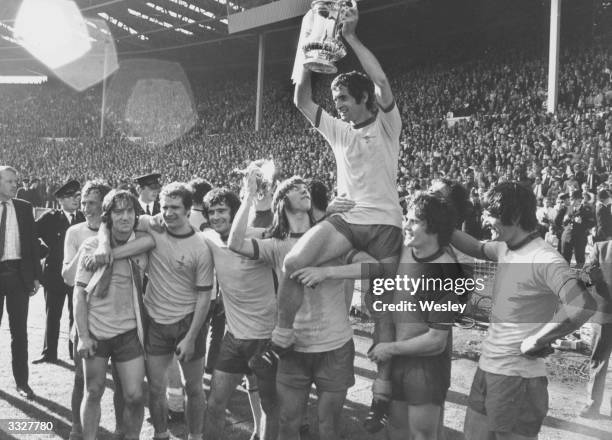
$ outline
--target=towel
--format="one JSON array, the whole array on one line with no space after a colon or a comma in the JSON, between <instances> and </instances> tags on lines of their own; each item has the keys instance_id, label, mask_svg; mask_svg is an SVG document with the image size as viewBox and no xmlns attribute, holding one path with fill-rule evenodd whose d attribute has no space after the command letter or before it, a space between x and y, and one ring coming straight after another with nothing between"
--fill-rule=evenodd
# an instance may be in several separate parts
<instances>
[{"instance_id":1,"label":"towel","mask_svg":"<svg viewBox=\"0 0 612 440\"><path fill-rule=\"evenodd\" d=\"M143 289L142 280L140 274L140 269L134 260L129 259L129 264L132 283L132 297L137 323L137 332L140 343L144 348L144 338L146 321L145 316L145 312L143 300ZM85 288L85 291L89 294L103 298L107 295L112 277L112 264L98 268ZM133 232L127 242L135 240L135 235Z\"/></svg>"}]
</instances>

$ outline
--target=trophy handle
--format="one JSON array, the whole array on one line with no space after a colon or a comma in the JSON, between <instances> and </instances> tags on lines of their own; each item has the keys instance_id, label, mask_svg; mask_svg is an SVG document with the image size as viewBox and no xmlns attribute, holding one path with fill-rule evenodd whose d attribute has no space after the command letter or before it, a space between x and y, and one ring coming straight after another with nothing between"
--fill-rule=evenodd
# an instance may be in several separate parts
<instances>
[{"instance_id":1,"label":"trophy handle","mask_svg":"<svg viewBox=\"0 0 612 440\"><path fill-rule=\"evenodd\" d=\"M341 0L337 2L339 6L338 17L336 24L335 38L339 40L342 35L343 19L345 14L347 10L353 7L353 1L349 0Z\"/></svg>"}]
</instances>

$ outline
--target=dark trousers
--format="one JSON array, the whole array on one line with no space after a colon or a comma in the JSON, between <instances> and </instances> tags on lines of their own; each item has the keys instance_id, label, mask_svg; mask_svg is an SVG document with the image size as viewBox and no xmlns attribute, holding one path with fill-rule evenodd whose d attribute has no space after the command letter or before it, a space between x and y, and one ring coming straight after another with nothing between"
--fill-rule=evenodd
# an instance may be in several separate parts
<instances>
[{"instance_id":1,"label":"dark trousers","mask_svg":"<svg viewBox=\"0 0 612 440\"><path fill-rule=\"evenodd\" d=\"M569 263L571 263L571 259L573 254L574 254L578 267L582 267L585 262L585 251L587 243L586 238L582 239L582 238L577 239L573 238L569 240L562 240L560 243L561 253L564 258Z\"/></svg>"},{"instance_id":2,"label":"dark trousers","mask_svg":"<svg viewBox=\"0 0 612 440\"><path fill-rule=\"evenodd\" d=\"M27 321L29 305L29 292L27 292L17 268L11 269L6 267L0 262L0 323L2 319L5 301L8 315L11 338L12 368L15 381L17 385L27 385L29 373L28 366L28 350Z\"/></svg>"},{"instance_id":3,"label":"dark trousers","mask_svg":"<svg viewBox=\"0 0 612 440\"><path fill-rule=\"evenodd\" d=\"M46 317L46 322L44 344L42 354L52 359L57 359L58 344L61 316L66 298L68 298L69 322L69 329L72 328L74 322L72 296L72 288L64 284L56 286L45 287ZM68 352L71 356L73 348L69 339L68 348Z\"/></svg>"},{"instance_id":4,"label":"dark trousers","mask_svg":"<svg viewBox=\"0 0 612 440\"><path fill-rule=\"evenodd\" d=\"M587 387L589 405L598 410L602 404L609 361L610 356L612 352L612 323L602 324L598 324L592 323L593 332L592 337L592 353L590 361L590 378Z\"/></svg>"}]
</instances>

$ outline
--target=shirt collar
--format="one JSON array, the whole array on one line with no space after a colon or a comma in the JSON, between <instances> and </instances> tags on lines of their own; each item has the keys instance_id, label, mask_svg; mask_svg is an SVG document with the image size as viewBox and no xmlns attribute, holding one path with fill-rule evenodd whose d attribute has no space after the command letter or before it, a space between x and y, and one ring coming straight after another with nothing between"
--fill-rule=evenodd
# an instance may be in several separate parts
<instances>
[{"instance_id":1,"label":"shirt collar","mask_svg":"<svg viewBox=\"0 0 612 440\"><path fill-rule=\"evenodd\" d=\"M372 123L376 120L377 115L375 113L373 116L358 124L353 125L352 129L359 129L364 127Z\"/></svg>"}]
</instances>

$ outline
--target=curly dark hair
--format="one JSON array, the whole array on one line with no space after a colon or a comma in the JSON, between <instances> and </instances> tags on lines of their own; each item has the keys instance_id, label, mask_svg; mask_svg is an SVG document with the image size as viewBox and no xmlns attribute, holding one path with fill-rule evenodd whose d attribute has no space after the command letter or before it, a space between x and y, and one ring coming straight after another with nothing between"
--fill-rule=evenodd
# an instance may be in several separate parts
<instances>
[{"instance_id":1,"label":"curly dark hair","mask_svg":"<svg viewBox=\"0 0 612 440\"><path fill-rule=\"evenodd\" d=\"M361 72L351 71L351 72L339 74L331 83L331 89L338 89L341 85L347 88L349 94L355 99L357 103L361 103L367 93L366 108L372 112L377 112L374 83L368 76Z\"/></svg>"},{"instance_id":2,"label":"curly dark hair","mask_svg":"<svg viewBox=\"0 0 612 440\"><path fill-rule=\"evenodd\" d=\"M207 210L212 206L220 204L224 204L230 208L231 221L233 221L235 215L239 208L241 204L239 197L233 192L227 188L223 187L221 188L215 188L208 192L204 198L204 202L206 210Z\"/></svg>"},{"instance_id":3,"label":"curly dark hair","mask_svg":"<svg viewBox=\"0 0 612 440\"><path fill-rule=\"evenodd\" d=\"M456 219L456 212L452 204L445 199L438 195L430 194L421 194L415 198L413 205L414 213L415 217L426 224L426 232L430 234L438 234L438 244L441 246L447 246L450 242L453 231L455 227Z\"/></svg>"},{"instance_id":4,"label":"curly dark hair","mask_svg":"<svg viewBox=\"0 0 612 440\"><path fill-rule=\"evenodd\" d=\"M538 221L536 217L536 212L537 204L535 195L531 189L524 185L518 182L504 182L497 185L487 193L487 210L492 217L499 218L503 225L509 226L518 222L519 226L525 231L530 232L535 230L538 225Z\"/></svg>"}]
</instances>

